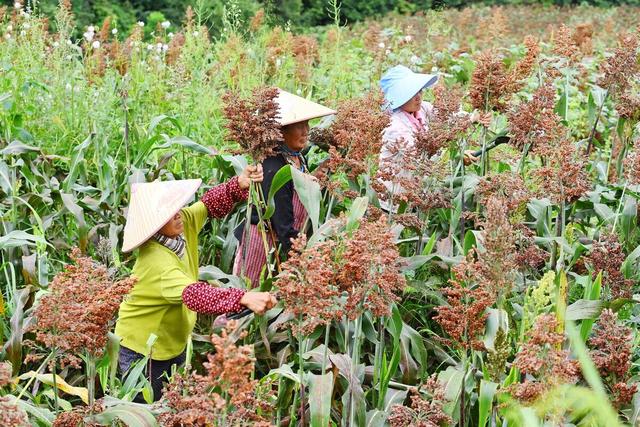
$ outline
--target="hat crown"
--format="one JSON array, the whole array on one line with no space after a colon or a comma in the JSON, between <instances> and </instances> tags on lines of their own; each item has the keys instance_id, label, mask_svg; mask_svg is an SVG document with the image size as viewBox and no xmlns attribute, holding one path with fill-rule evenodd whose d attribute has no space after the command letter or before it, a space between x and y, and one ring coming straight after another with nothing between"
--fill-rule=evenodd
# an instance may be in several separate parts
<instances>
[{"instance_id":1,"label":"hat crown","mask_svg":"<svg viewBox=\"0 0 640 427\"><path fill-rule=\"evenodd\" d=\"M424 88L432 86L438 79L437 75L417 73L403 65L397 65L388 70L381 78L380 85L383 91L388 104L388 108L395 109L403 105Z\"/></svg>"},{"instance_id":2,"label":"hat crown","mask_svg":"<svg viewBox=\"0 0 640 427\"><path fill-rule=\"evenodd\" d=\"M279 104L279 116L278 121L282 126L334 114L337 111L278 88L279 92L276 102Z\"/></svg>"},{"instance_id":3,"label":"hat crown","mask_svg":"<svg viewBox=\"0 0 640 427\"><path fill-rule=\"evenodd\" d=\"M193 196L201 184L201 179L190 179L192 180L156 181L148 183L134 183L131 188L131 197L124 231L123 246L123 251L128 252L136 248L145 242L164 226Z\"/></svg>"}]
</instances>

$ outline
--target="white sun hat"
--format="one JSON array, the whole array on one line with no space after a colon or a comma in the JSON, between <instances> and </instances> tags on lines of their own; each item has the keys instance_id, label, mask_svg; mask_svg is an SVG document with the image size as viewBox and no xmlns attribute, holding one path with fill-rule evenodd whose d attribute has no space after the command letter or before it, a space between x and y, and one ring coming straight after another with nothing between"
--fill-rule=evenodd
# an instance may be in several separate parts
<instances>
[{"instance_id":1,"label":"white sun hat","mask_svg":"<svg viewBox=\"0 0 640 427\"><path fill-rule=\"evenodd\" d=\"M402 65L397 65L386 72L382 77L380 81L380 85L384 93L389 109L394 110L402 106L423 89L433 86L438 81L438 76L434 74L429 74L415 73L410 69Z\"/></svg>"},{"instance_id":2,"label":"white sun hat","mask_svg":"<svg viewBox=\"0 0 640 427\"><path fill-rule=\"evenodd\" d=\"M278 88L279 92L276 102L279 104L279 124L283 126L320 117L336 114L336 111L327 107L288 92Z\"/></svg>"},{"instance_id":3,"label":"white sun hat","mask_svg":"<svg viewBox=\"0 0 640 427\"><path fill-rule=\"evenodd\" d=\"M124 230L122 252L129 252L135 249L147 241L167 223L194 195L202 183L201 179L189 179L191 180L157 181L149 183L134 183L131 188L131 198Z\"/></svg>"}]
</instances>

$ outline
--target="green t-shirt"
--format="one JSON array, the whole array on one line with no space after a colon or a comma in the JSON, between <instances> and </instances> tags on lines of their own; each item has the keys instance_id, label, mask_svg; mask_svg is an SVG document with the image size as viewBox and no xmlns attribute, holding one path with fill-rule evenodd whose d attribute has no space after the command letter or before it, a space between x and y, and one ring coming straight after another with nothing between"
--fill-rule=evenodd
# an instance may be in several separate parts
<instances>
[{"instance_id":1,"label":"green t-shirt","mask_svg":"<svg viewBox=\"0 0 640 427\"><path fill-rule=\"evenodd\" d=\"M198 235L208 216L207 208L201 201L181 210L184 227L184 237L186 241L185 255L182 260L172 251L153 239L146 242L140 247L138 256L132 272L137 281L130 293L120 306L115 332L122 340L123 346L142 354L146 354L146 343L151 333L158 337L151 351L151 358L158 360L168 360L181 354L184 350L194 326L197 315L182 303L182 293L185 287L198 281L199 256L198 251Z\"/></svg>"}]
</instances>

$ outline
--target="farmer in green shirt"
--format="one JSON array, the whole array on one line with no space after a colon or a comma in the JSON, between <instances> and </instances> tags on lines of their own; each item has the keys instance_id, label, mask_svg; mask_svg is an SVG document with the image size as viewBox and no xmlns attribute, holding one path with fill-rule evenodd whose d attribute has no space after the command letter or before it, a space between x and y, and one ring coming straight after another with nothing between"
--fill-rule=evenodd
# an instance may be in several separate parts
<instances>
[{"instance_id":1,"label":"farmer in green shirt","mask_svg":"<svg viewBox=\"0 0 640 427\"><path fill-rule=\"evenodd\" d=\"M122 339L119 364L122 373L126 372L134 362L147 354L147 340L152 333L158 337L151 350L148 373L150 377L155 401L161 397L164 373L169 373L173 364L179 365L185 362L185 349L197 317L196 313L213 314L233 313L248 308L260 315L276 304L275 298L267 292L246 292L240 289L215 287L198 280L198 235L208 217L222 218L230 212L236 203L247 199L250 181L262 182L263 174L260 166L248 166L241 175L211 189L199 201L188 207L182 208L195 194L201 183L200 179L133 184L124 233L123 252L129 252L139 247L138 257L132 272L137 281L127 299L121 304L115 332Z\"/></svg>"}]
</instances>

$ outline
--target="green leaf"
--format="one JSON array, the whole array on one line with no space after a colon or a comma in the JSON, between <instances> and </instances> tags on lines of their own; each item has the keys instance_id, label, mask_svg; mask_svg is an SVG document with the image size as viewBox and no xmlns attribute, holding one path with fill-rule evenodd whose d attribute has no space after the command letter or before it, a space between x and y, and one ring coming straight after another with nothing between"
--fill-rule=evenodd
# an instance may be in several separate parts
<instances>
[{"instance_id":1,"label":"green leaf","mask_svg":"<svg viewBox=\"0 0 640 427\"><path fill-rule=\"evenodd\" d=\"M274 176L269 191L266 202L267 206L263 219L267 220L271 218L275 211L275 203L274 198L276 193L287 183L292 179L291 169L290 165L284 165Z\"/></svg>"},{"instance_id":2,"label":"green leaf","mask_svg":"<svg viewBox=\"0 0 640 427\"><path fill-rule=\"evenodd\" d=\"M493 401L498 388L498 384L494 382L488 381L481 379L479 394L479 414L478 427L485 427L487 424L490 418L493 406Z\"/></svg>"},{"instance_id":3,"label":"green leaf","mask_svg":"<svg viewBox=\"0 0 640 427\"><path fill-rule=\"evenodd\" d=\"M68 175L63 182L62 188L64 192L68 193L76 182L77 177L79 173L79 169L81 164L84 160L84 154L85 150L89 147L93 139L94 133L90 133L88 137L81 143L74 147L73 152L72 158Z\"/></svg>"},{"instance_id":4,"label":"green leaf","mask_svg":"<svg viewBox=\"0 0 640 427\"><path fill-rule=\"evenodd\" d=\"M602 301L596 300L591 300L581 299L576 301L567 307L566 314L566 321L571 321L589 319L596 319L599 315L602 309Z\"/></svg>"},{"instance_id":5,"label":"green leaf","mask_svg":"<svg viewBox=\"0 0 640 427\"><path fill-rule=\"evenodd\" d=\"M185 136L170 137L162 133L162 137L166 143L156 146L150 150L151 152L155 150L168 148L177 145L194 151L203 154L212 156L217 154L216 151L208 147L202 145L196 142Z\"/></svg>"},{"instance_id":6,"label":"green leaf","mask_svg":"<svg viewBox=\"0 0 640 427\"><path fill-rule=\"evenodd\" d=\"M309 399L311 422L311 427L325 427L329 425L331 418L331 406L333 386L333 373L330 372L322 375L318 375L310 373L306 373L306 382L309 386Z\"/></svg>"},{"instance_id":7,"label":"green leaf","mask_svg":"<svg viewBox=\"0 0 640 427\"><path fill-rule=\"evenodd\" d=\"M487 310L488 315L486 323L485 334L483 342L487 349L494 350L494 344L497 332L501 328L507 335L509 332L509 315L504 309L494 309L492 308Z\"/></svg>"},{"instance_id":8,"label":"green leaf","mask_svg":"<svg viewBox=\"0 0 640 427\"><path fill-rule=\"evenodd\" d=\"M5 250L16 247L25 246L34 246L39 243L46 244L46 240L40 236L36 236L20 230L14 230L5 235L0 236L0 250Z\"/></svg>"},{"instance_id":9,"label":"green leaf","mask_svg":"<svg viewBox=\"0 0 640 427\"><path fill-rule=\"evenodd\" d=\"M589 287L585 289L585 299L591 300L599 302L601 293L602 273L601 271L597 276L595 280L591 283ZM580 332L580 336L585 343L591 331L595 319L586 319L582 321Z\"/></svg>"},{"instance_id":10,"label":"green leaf","mask_svg":"<svg viewBox=\"0 0 640 427\"><path fill-rule=\"evenodd\" d=\"M124 403L107 408L99 414L95 415L95 418L99 423L108 425L113 424L117 419L128 426L151 427L159 426L151 411L139 405L136 405Z\"/></svg>"},{"instance_id":11,"label":"green leaf","mask_svg":"<svg viewBox=\"0 0 640 427\"><path fill-rule=\"evenodd\" d=\"M360 221L364 215L368 206L368 197L357 197L353 202L350 210L347 216L346 230L349 232L355 230L359 225Z\"/></svg>"},{"instance_id":12,"label":"green leaf","mask_svg":"<svg viewBox=\"0 0 640 427\"><path fill-rule=\"evenodd\" d=\"M18 140L14 140L1 150L0 151L0 155L6 156L13 155L18 155L29 152L40 152L41 150L36 147L27 145L22 142Z\"/></svg>"},{"instance_id":13,"label":"green leaf","mask_svg":"<svg viewBox=\"0 0 640 427\"><path fill-rule=\"evenodd\" d=\"M320 208L322 200L322 195L319 184L316 179L307 174L302 172L295 168L290 168L295 189L301 202L304 206L306 210L313 227L313 231L316 232L319 226Z\"/></svg>"},{"instance_id":14,"label":"green leaf","mask_svg":"<svg viewBox=\"0 0 640 427\"><path fill-rule=\"evenodd\" d=\"M270 370L267 376L271 377L272 376L280 376L291 380L297 383L301 383L300 375L294 372L289 364L284 364L278 368Z\"/></svg>"},{"instance_id":15,"label":"green leaf","mask_svg":"<svg viewBox=\"0 0 640 427\"><path fill-rule=\"evenodd\" d=\"M13 297L13 310L10 321L11 333L7 341L2 349L6 353L6 357L12 364L13 371L16 375L19 371L23 360L23 344L22 344L24 332L24 313L25 307L34 288L32 286L28 286L18 290Z\"/></svg>"}]
</instances>

